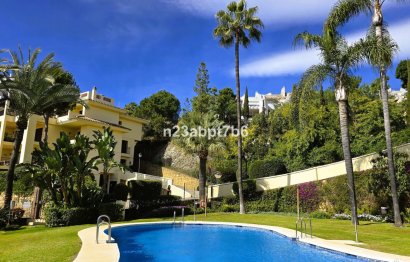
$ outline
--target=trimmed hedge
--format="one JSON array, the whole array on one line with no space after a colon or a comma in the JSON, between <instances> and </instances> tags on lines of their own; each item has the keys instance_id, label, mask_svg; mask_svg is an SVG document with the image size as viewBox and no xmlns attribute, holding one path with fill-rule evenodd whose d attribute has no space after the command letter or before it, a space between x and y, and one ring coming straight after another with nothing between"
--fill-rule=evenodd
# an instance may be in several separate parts
<instances>
[{"instance_id":1,"label":"trimmed hedge","mask_svg":"<svg viewBox=\"0 0 410 262\"><path fill-rule=\"evenodd\" d=\"M63 226L67 226L94 223L99 215L108 215L112 221L118 221L122 219L122 213L123 209L122 206L115 203L104 203L100 205L99 209L91 208L65 208L50 206L45 208L44 213L45 221L47 226L52 227Z\"/></svg>"},{"instance_id":2,"label":"trimmed hedge","mask_svg":"<svg viewBox=\"0 0 410 262\"><path fill-rule=\"evenodd\" d=\"M132 180L128 182L128 186L132 201L133 200L152 200L157 198L161 195L162 187L162 182L160 181L144 180Z\"/></svg>"},{"instance_id":3,"label":"trimmed hedge","mask_svg":"<svg viewBox=\"0 0 410 262\"><path fill-rule=\"evenodd\" d=\"M251 163L249 169L249 177L254 179L257 178L273 176L287 173L287 169L282 161L276 158L269 158L271 159L261 160L257 160Z\"/></svg>"},{"instance_id":4,"label":"trimmed hedge","mask_svg":"<svg viewBox=\"0 0 410 262\"><path fill-rule=\"evenodd\" d=\"M214 162L214 166L216 170L220 172L222 175L219 181L223 183L228 182L232 182L236 181L236 175L238 164L237 166L237 161L236 159L232 160L227 160L223 159L225 160L219 160Z\"/></svg>"}]
</instances>

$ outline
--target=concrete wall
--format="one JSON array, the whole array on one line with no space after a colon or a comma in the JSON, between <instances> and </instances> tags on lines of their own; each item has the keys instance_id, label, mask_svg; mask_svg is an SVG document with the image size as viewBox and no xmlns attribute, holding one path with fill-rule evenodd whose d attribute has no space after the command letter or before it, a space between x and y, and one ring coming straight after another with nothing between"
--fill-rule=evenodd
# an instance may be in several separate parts
<instances>
[{"instance_id":1,"label":"concrete wall","mask_svg":"<svg viewBox=\"0 0 410 262\"><path fill-rule=\"evenodd\" d=\"M322 180L333 177L341 176L346 174L345 163L341 161L330 164L311 168L299 171L281 175L256 179L256 186L258 191L263 191L280 188L292 185L302 184L303 183ZM226 184L213 185L208 187L208 196L212 198L228 196L233 196L232 187L233 183L224 183ZM353 163L354 171L357 172L364 171L372 168L371 160L377 157L379 154L374 153L372 154L364 155L353 159ZM410 154L410 143L397 146L396 151Z\"/></svg>"}]
</instances>

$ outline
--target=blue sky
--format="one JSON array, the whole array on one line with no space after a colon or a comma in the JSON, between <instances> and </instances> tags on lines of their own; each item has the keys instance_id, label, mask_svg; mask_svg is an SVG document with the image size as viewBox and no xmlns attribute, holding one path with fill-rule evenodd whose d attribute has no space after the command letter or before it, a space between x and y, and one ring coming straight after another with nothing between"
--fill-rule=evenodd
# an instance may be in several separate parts
<instances>
[{"instance_id":1,"label":"blue sky","mask_svg":"<svg viewBox=\"0 0 410 262\"><path fill-rule=\"evenodd\" d=\"M193 87L198 66L201 61L206 62L209 70L211 85L219 88L236 86L233 73L234 63L234 50L219 47L217 40L213 38L212 32L216 24L214 15L219 9L223 9L229 1L218 0L47 0L2 0L2 19L0 24L1 38L1 48L16 49L19 44L25 49L40 47L44 54L54 52L57 60L63 63L65 68L73 73L82 91L89 90L94 86L102 93L115 99L117 105L122 106L131 101L138 101L162 89L172 92L182 101L193 95ZM283 85L290 91L292 85L298 81L303 70L319 61L315 52L292 48L293 37L298 33L306 30L319 33L324 19L335 1L331 0L290 0L286 1L264 0L248 0L249 6L259 5L260 9L259 15L265 24L262 42L253 44L247 49L241 49L242 87L248 86L250 93L258 92L278 92ZM385 19L388 23L393 36L400 45L400 51L395 61L410 57L410 4L399 4L391 0L385 6ZM355 39L364 34L371 18L362 16L353 20L342 32L350 39ZM363 76L364 82L371 82L378 74L365 66L355 73ZM396 89L401 85L395 78L393 70L390 70L391 86Z\"/></svg>"}]
</instances>

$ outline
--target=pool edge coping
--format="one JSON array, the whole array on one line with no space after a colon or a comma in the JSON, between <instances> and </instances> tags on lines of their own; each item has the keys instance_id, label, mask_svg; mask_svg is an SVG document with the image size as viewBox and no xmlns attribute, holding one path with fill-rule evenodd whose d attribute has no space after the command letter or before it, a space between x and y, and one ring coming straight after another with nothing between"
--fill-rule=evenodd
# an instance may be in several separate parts
<instances>
[{"instance_id":1,"label":"pool edge coping","mask_svg":"<svg viewBox=\"0 0 410 262\"><path fill-rule=\"evenodd\" d=\"M264 225L242 223L224 222L198 221L185 221L184 224L213 225L220 225L237 226L255 228L272 231L275 233L299 242L305 244L326 250L332 252L356 257L369 260L394 262L405 261L410 262L410 256L404 256L372 250L352 245L354 241L332 240L327 240L315 237L311 238L295 238L295 230L281 227ZM100 243L96 245L96 226L84 229L78 232L78 235L82 242L81 248L74 262L91 261L119 261L120 253L117 243L106 244L105 241L109 237L104 231L106 227L100 228ZM173 224L173 221L159 221L155 222L136 222L130 223L112 224L112 228L117 227L135 225L164 224ZM181 224L181 222L176 223Z\"/></svg>"}]
</instances>

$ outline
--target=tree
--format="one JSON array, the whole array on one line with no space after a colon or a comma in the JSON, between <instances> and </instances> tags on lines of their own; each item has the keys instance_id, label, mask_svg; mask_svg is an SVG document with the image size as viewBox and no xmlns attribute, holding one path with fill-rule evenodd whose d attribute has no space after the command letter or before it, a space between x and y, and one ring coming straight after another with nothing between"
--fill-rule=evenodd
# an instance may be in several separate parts
<instances>
[{"instance_id":1,"label":"tree","mask_svg":"<svg viewBox=\"0 0 410 262\"><path fill-rule=\"evenodd\" d=\"M401 80L401 87L405 89L407 89L408 83L408 72L407 65L409 60L401 60L397 66L396 69L395 75L397 79Z\"/></svg>"},{"instance_id":2,"label":"tree","mask_svg":"<svg viewBox=\"0 0 410 262\"><path fill-rule=\"evenodd\" d=\"M1 84L3 89L8 92L8 99L10 103L10 107L17 116L16 129L16 136L13 147L9 168L7 172L7 185L4 203L4 208L9 210L11 199L12 199L14 174L23 137L24 131L27 127L30 116L38 111L42 108L49 107L57 97L64 96L57 89L51 88L54 81L53 77L58 69L59 71L62 66L58 63L54 62L54 54L47 55L41 62L37 63L37 59L41 49L35 49L32 53L29 49L27 63L24 57L21 48L19 48L19 54L8 50L11 57L11 63L2 67L3 70L8 71L9 76L12 74L12 77L8 77Z\"/></svg>"},{"instance_id":3,"label":"tree","mask_svg":"<svg viewBox=\"0 0 410 262\"><path fill-rule=\"evenodd\" d=\"M241 0L238 2L232 2L227 6L227 10L221 10L217 12L216 17L218 25L215 29L213 33L215 37L219 38L219 44L224 47L229 47L234 45L235 49L235 68L237 111L237 129L241 131L241 113L240 90L239 58L239 47L242 46L247 48L253 39L260 43L262 33L260 31L263 27L263 23L256 15L258 9L257 7L247 8L246 0ZM240 202L240 213L244 215L245 209L242 188L242 138L239 133L238 140L238 171L237 175L238 185L238 191Z\"/></svg>"},{"instance_id":4,"label":"tree","mask_svg":"<svg viewBox=\"0 0 410 262\"><path fill-rule=\"evenodd\" d=\"M333 32L338 27L345 24L353 17L363 13L368 14L372 13L372 22L371 27L367 36L369 44L368 49L368 53L367 57L370 64L379 71L381 82L381 97L383 109L385 136L387 151L391 190L394 214L395 226L402 226L402 222L400 214L400 210L397 193L396 176L395 176L393 151L391 139L391 130L388 100L387 85L387 69L392 65L393 55L397 51L397 46L391 38L385 24L382 9L385 0L340 0L333 8L326 22L325 29L329 33Z\"/></svg>"},{"instance_id":5,"label":"tree","mask_svg":"<svg viewBox=\"0 0 410 262\"><path fill-rule=\"evenodd\" d=\"M33 153L33 163L27 164L20 164L19 168L23 174L28 174L33 176L35 185L44 190L48 191L54 204L60 207L62 199L64 207L77 207L83 205L84 191L84 187L87 176L94 181L94 176L92 172L97 169L97 162L98 156L92 157L88 157L92 149L90 139L83 135L76 135L74 144L70 139L66 133L62 132L59 137L53 145L54 149L51 149L46 143L40 142L40 148L36 148Z\"/></svg>"},{"instance_id":6,"label":"tree","mask_svg":"<svg viewBox=\"0 0 410 262\"><path fill-rule=\"evenodd\" d=\"M65 114L66 112L77 104L80 104L87 107L87 105L80 98L80 91L71 73L70 73L61 69L56 71L53 76L54 80L51 85L45 88L44 92L52 98L50 103L48 105L41 108L36 113L43 116L44 120L43 142L46 143L48 142L48 137L49 119L54 116Z\"/></svg>"},{"instance_id":7,"label":"tree","mask_svg":"<svg viewBox=\"0 0 410 262\"><path fill-rule=\"evenodd\" d=\"M180 103L178 99L172 94L164 90L162 90L142 100L139 105L133 102L125 106L126 109L129 115L146 119L151 120L148 124L144 126L144 134L145 138L150 139L163 139L164 129L171 128L177 123L179 115L180 109Z\"/></svg>"},{"instance_id":8,"label":"tree","mask_svg":"<svg viewBox=\"0 0 410 262\"><path fill-rule=\"evenodd\" d=\"M93 135L94 139L93 144L98 153L99 159L97 160L97 164L102 164L102 169L103 185L102 187L104 192L107 193L109 184L109 172L114 168L120 168L124 173L124 166L114 160L115 152L115 148L117 143L114 138L112 130L108 126L108 128L103 127L103 133L99 130L95 130Z\"/></svg>"},{"instance_id":9,"label":"tree","mask_svg":"<svg viewBox=\"0 0 410 262\"><path fill-rule=\"evenodd\" d=\"M203 113L192 111L182 117L178 124L181 128L181 130L187 130L187 134L180 134L174 141L189 153L192 153L197 155L199 159L199 196L201 201L205 201L205 189L207 165L208 156L211 154L219 153L225 148L224 143L224 138L218 135L210 136L209 130L223 130L224 123L216 118L213 112ZM205 135L201 135L199 128L203 128L207 133Z\"/></svg>"},{"instance_id":10,"label":"tree","mask_svg":"<svg viewBox=\"0 0 410 262\"><path fill-rule=\"evenodd\" d=\"M309 89L320 86L325 79L330 79L334 85L336 99L339 109L339 116L342 144L350 195L352 218L352 223L357 224L357 212L355 186L353 174L353 168L350 145L349 125L348 116L348 95L350 79L349 71L365 58L364 53L366 45L362 40L352 45L348 45L345 39L336 32L332 32L332 36L326 35L313 35L305 32L298 35L295 40L295 43L303 43L307 49L314 48L319 49L322 63L317 65L312 66L303 74L300 84L301 89Z\"/></svg>"},{"instance_id":11,"label":"tree","mask_svg":"<svg viewBox=\"0 0 410 262\"><path fill-rule=\"evenodd\" d=\"M231 88L224 88L220 90L219 90L215 97L214 102L214 103L211 108L219 117L219 120L223 121L226 125L232 126L235 125L236 119L236 106L235 95Z\"/></svg>"},{"instance_id":12,"label":"tree","mask_svg":"<svg viewBox=\"0 0 410 262\"><path fill-rule=\"evenodd\" d=\"M407 89L406 98L406 110L407 122L407 126L410 126L410 92L409 88ZM407 71L408 71L407 75L409 76L410 74L410 60L408 60L407 63ZM410 85L410 76L409 78L408 76L407 87L409 87Z\"/></svg>"},{"instance_id":13,"label":"tree","mask_svg":"<svg viewBox=\"0 0 410 262\"><path fill-rule=\"evenodd\" d=\"M246 125L248 122L248 120L250 115L249 114L249 102L248 93L248 89L246 86L245 92L243 106L243 114Z\"/></svg>"},{"instance_id":14,"label":"tree","mask_svg":"<svg viewBox=\"0 0 410 262\"><path fill-rule=\"evenodd\" d=\"M191 102L192 106L192 110L204 114L210 111L211 107L214 107L214 102L216 90L215 88L209 88L209 74L205 63L201 62L200 66L197 73L195 82L194 91L197 95L193 98Z\"/></svg>"}]
</instances>

